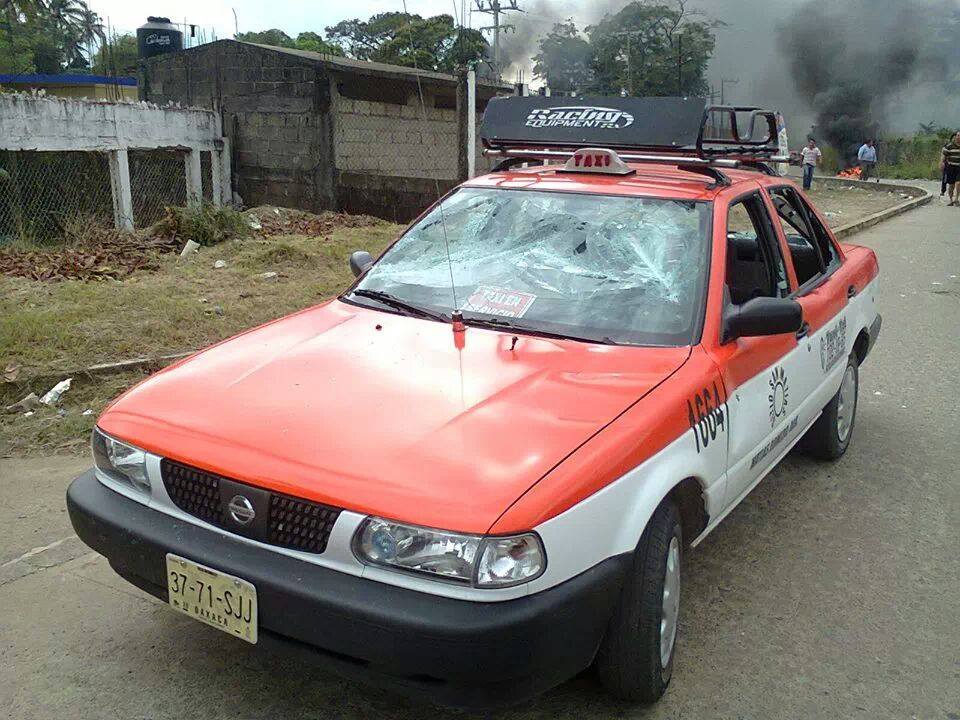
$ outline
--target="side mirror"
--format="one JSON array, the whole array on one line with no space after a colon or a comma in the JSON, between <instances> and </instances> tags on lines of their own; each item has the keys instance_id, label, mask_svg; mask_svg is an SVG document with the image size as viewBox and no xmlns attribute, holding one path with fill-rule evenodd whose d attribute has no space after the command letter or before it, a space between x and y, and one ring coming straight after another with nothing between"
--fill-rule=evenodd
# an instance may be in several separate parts
<instances>
[{"instance_id":1,"label":"side mirror","mask_svg":"<svg viewBox=\"0 0 960 720\"><path fill-rule=\"evenodd\" d=\"M768 336L800 331L802 324L802 306L793 299L760 297L748 301L741 305L728 304L723 314L721 338L721 342L726 343L741 337Z\"/></svg>"},{"instance_id":2,"label":"side mirror","mask_svg":"<svg viewBox=\"0 0 960 720\"><path fill-rule=\"evenodd\" d=\"M367 251L356 251L351 254L349 261L350 268L356 278L365 272L373 263L373 258Z\"/></svg>"}]
</instances>

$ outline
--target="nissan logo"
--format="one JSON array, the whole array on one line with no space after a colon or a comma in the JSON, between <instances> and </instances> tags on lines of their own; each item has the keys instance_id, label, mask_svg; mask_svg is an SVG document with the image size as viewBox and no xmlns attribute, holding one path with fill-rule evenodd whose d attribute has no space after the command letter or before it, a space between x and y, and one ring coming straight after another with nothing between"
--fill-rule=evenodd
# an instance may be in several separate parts
<instances>
[{"instance_id":1,"label":"nissan logo","mask_svg":"<svg viewBox=\"0 0 960 720\"><path fill-rule=\"evenodd\" d=\"M227 509L231 518L239 525L246 525L253 521L256 513L252 504L249 499L241 495L236 495L228 502Z\"/></svg>"}]
</instances>

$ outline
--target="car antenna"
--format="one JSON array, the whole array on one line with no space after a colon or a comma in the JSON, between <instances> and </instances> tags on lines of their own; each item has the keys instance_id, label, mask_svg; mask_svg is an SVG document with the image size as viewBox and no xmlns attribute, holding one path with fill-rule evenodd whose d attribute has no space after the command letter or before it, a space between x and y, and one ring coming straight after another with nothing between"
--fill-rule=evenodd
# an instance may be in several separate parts
<instances>
[{"instance_id":1,"label":"car antenna","mask_svg":"<svg viewBox=\"0 0 960 720\"><path fill-rule=\"evenodd\" d=\"M444 242L447 262L450 279L453 304L452 322L454 332L464 332L465 328L457 297L448 237L438 179L435 176L434 180ZM411 55L417 81L418 96L421 112L421 121L424 129L423 138L428 137L424 98L419 70L416 60L416 53ZM409 22L406 25L411 47L414 47L414 41ZM406 0L402 1L404 16L409 16Z\"/></svg>"}]
</instances>

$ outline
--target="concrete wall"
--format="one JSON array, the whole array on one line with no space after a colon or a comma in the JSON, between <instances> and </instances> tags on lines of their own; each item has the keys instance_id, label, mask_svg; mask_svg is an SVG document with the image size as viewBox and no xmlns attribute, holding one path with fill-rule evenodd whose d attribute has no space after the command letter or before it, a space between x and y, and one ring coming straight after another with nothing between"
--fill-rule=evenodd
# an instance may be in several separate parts
<instances>
[{"instance_id":1,"label":"concrete wall","mask_svg":"<svg viewBox=\"0 0 960 720\"><path fill-rule=\"evenodd\" d=\"M213 150L221 136L219 115L206 110L164 108L144 103L110 103L25 94L0 93L0 148L10 150L82 151L105 151L131 148L188 147L200 150Z\"/></svg>"},{"instance_id":2,"label":"concrete wall","mask_svg":"<svg viewBox=\"0 0 960 720\"><path fill-rule=\"evenodd\" d=\"M234 150L235 187L247 206L267 203L311 210L331 209L367 213L398 221L410 220L456 183L458 174L456 84L443 76L421 78L420 85L406 69L363 64L353 66L307 53L293 53L228 40L149 60L139 83L147 100L219 107L222 112L224 129ZM483 88L476 107L480 115L491 88ZM421 113L419 90L424 92L426 120ZM490 166L482 157L477 162L478 173Z\"/></svg>"},{"instance_id":3,"label":"concrete wall","mask_svg":"<svg viewBox=\"0 0 960 720\"><path fill-rule=\"evenodd\" d=\"M221 108L225 133L231 139L235 172L235 188L247 206L270 204L316 211L336 206L332 156L329 83L311 62L233 42L217 42L183 52L150 59L145 73L144 92L154 103L171 101Z\"/></svg>"}]
</instances>

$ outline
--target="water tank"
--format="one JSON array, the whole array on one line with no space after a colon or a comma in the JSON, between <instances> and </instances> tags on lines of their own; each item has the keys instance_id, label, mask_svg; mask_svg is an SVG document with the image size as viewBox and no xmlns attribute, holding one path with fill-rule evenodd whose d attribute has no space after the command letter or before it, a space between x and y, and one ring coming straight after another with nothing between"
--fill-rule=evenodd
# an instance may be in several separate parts
<instances>
[{"instance_id":1,"label":"water tank","mask_svg":"<svg viewBox=\"0 0 960 720\"><path fill-rule=\"evenodd\" d=\"M168 52L181 50L183 46L183 33L167 18L150 16L146 23L137 29L138 54L140 58L148 58Z\"/></svg>"}]
</instances>

